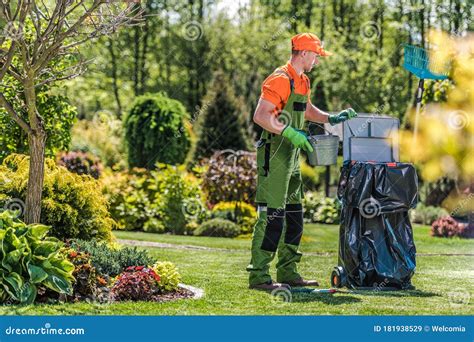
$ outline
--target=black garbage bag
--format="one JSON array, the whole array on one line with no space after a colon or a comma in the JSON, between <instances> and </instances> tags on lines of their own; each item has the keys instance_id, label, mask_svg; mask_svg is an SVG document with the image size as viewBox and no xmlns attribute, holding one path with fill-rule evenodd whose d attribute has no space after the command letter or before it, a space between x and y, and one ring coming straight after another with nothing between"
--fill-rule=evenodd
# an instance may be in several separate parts
<instances>
[{"instance_id":1,"label":"black garbage bag","mask_svg":"<svg viewBox=\"0 0 474 342\"><path fill-rule=\"evenodd\" d=\"M412 226L409 220L408 210L415 207L418 201L418 181L416 171L413 165L404 163L385 163L351 162L344 162L338 189L338 197L342 204L339 249L339 266L342 266L346 274L346 285L350 287L394 287L402 289L409 288L416 265L416 250L413 238Z\"/></svg>"}]
</instances>

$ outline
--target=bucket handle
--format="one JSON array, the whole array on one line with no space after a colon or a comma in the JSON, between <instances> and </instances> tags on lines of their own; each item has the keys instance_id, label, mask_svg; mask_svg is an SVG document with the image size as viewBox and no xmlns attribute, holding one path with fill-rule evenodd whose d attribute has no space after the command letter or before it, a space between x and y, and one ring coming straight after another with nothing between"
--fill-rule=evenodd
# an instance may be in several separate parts
<instances>
[{"instance_id":1,"label":"bucket handle","mask_svg":"<svg viewBox=\"0 0 474 342\"><path fill-rule=\"evenodd\" d=\"M333 133L329 131L326 129L325 129L324 125L323 125L319 123L314 122L310 122L308 125L308 129L312 126L310 125L315 125L319 126L330 135L333 135Z\"/></svg>"}]
</instances>

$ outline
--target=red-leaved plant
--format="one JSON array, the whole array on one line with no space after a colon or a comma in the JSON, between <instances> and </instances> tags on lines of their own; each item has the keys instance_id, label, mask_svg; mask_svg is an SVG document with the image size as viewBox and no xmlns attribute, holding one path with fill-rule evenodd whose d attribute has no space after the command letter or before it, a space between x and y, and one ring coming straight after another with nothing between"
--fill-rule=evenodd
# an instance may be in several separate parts
<instances>
[{"instance_id":1,"label":"red-leaved plant","mask_svg":"<svg viewBox=\"0 0 474 342\"><path fill-rule=\"evenodd\" d=\"M112 288L111 293L114 300L122 301L129 300L133 301L144 300L153 300L156 295L160 293L160 290L158 284L160 277L153 269L143 266L129 266L117 278Z\"/></svg>"},{"instance_id":2,"label":"red-leaved plant","mask_svg":"<svg viewBox=\"0 0 474 342\"><path fill-rule=\"evenodd\" d=\"M431 235L439 237L452 237L456 236L464 238L471 238L474 236L473 232L474 232L473 226L458 222L454 218L450 216L440 218L433 222L431 229Z\"/></svg>"}]
</instances>

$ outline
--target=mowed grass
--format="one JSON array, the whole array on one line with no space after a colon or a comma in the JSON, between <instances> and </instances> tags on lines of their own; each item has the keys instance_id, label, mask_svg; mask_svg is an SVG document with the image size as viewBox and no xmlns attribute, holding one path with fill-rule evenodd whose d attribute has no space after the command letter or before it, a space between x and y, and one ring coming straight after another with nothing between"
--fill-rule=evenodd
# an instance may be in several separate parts
<instances>
[{"instance_id":1,"label":"mowed grass","mask_svg":"<svg viewBox=\"0 0 474 342\"><path fill-rule=\"evenodd\" d=\"M116 238L139 240L181 245L207 247L211 249L197 249L177 247L169 248L146 248L156 259L173 261L178 267L185 283L205 289L205 297L197 300L180 300L166 303L130 302L107 304L90 304L86 303L0 307L0 314L41 315L231 315L391 315L473 315L473 281L474 275L473 256L452 254L474 254L474 241L458 239L442 239L429 237L429 227L415 226L415 241L418 251L417 270L413 280L416 290L395 292L384 292L378 291L355 293L349 291L333 294L293 294L290 302L284 302L267 293L248 289L246 266L249 261L250 240L163 235L134 232L115 232ZM333 267L337 265L338 227L333 225L306 225L301 249L305 254L299 268L304 277L319 279L322 288L330 287L329 275Z\"/></svg>"},{"instance_id":2,"label":"mowed grass","mask_svg":"<svg viewBox=\"0 0 474 342\"><path fill-rule=\"evenodd\" d=\"M199 246L204 247L234 249L243 249L248 250L250 245L250 236L233 239L209 237L185 236L180 236L165 234L157 234L141 232L119 231L115 231L114 234L117 239L126 239L183 245ZM430 226L414 225L413 228L415 242L418 254L474 254L474 241L468 239L454 238L435 238L430 236ZM318 253L337 253L338 249L338 245L339 225L306 224L301 246L303 252Z\"/></svg>"}]
</instances>

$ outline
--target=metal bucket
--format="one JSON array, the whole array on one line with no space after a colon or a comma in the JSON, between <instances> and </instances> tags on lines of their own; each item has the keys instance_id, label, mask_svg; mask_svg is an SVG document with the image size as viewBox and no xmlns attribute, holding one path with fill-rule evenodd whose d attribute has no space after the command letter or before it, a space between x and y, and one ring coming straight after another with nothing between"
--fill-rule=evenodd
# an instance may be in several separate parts
<instances>
[{"instance_id":1,"label":"metal bucket","mask_svg":"<svg viewBox=\"0 0 474 342\"><path fill-rule=\"evenodd\" d=\"M311 166L335 165L337 162L338 147L339 141L339 136L330 134L328 135L310 135L308 138L313 148L313 152L309 153L308 151L308 161Z\"/></svg>"}]
</instances>

